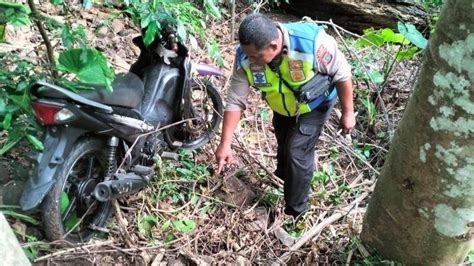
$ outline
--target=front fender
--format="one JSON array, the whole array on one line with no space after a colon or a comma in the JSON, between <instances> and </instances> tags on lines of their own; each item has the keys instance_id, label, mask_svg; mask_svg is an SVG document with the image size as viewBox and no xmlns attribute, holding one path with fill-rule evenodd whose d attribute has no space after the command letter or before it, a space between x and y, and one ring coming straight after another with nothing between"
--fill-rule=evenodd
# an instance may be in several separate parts
<instances>
[{"instance_id":1,"label":"front fender","mask_svg":"<svg viewBox=\"0 0 474 266\"><path fill-rule=\"evenodd\" d=\"M224 75L222 71L215 67L207 64L199 63L194 63L193 61L193 68L197 71L198 75L203 76L222 76Z\"/></svg>"},{"instance_id":2,"label":"front fender","mask_svg":"<svg viewBox=\"0 0 474 266\"><path fill-rule=\"evenodd\" d=\"M38 206L56 181L56 175L63 163L65 158L70 152L75 142L80 136L86 132L85 130L69 127L49 127L45 129L44 142L44 151L36 156L33 160L34 168L32 174L26 183L20 199L20 205L23 211L30 211Z\"/></svg>"}]
</instances>

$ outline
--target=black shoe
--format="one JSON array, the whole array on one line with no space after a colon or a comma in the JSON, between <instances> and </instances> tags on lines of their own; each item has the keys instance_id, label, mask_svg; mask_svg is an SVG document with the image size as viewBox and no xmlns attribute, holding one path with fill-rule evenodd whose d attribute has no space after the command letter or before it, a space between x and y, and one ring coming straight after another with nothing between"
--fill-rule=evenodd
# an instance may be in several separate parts
<instances>
[{"instance_id":1,"label":"black shoe","mask_svg":"<svg viewBox=\"0 0 474 266\"><path fill-rule=\"evenodd\" d=\"M288 215L290 215L294 217L295 219L299 219L298 218L303 216L309 209L310 208L305 209L304 211L298 212L297 212L290 208L286 207L285 208L284 213Z\"/></svg>"}]
</instances>

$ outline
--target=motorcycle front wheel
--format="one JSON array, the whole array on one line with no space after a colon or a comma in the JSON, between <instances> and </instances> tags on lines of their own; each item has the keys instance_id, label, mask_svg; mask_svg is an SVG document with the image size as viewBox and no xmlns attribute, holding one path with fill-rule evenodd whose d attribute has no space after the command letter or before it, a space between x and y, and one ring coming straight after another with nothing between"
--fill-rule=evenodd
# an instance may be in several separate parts
<instances>
[{"instance_id":1,"label":"motorcycle front wheel","mask_svg":"<svg viewBox=\"0 0 474 266\"><path fill-rule=\"evenodd\" d=\"M190 96L191 98L191 109L186 116L184 115L183 119L192 119L187 122L167 130L165 136L167 141L171 144L176 141L182 142L181 148L191 150L197 149L208 143L214 136L222 120L223 108L224 110L222 99L216 88L207 80L197 80L192 83Z\"/></svg>"},{"instance_id":2,"label":"motorcycle front wheel","mask_svg":"<svg viewBox=\"0 0 474 266\"><path fill-rule=\"evenodd\" d=\"M98 230L104 226L111 212L111 202L104 203L96 201L92 193L95 187L98 183L103 181L107 171L106 150L106 146L104 141L99 139L85 138L79 140L73 147L71 152L64 160L64 162L56 177L56 183L45 198L42 204L42 218L46 235L48 239L52 241L62 239L72 242L84 242L89 240Z\"/></svg>"}]
</instances>

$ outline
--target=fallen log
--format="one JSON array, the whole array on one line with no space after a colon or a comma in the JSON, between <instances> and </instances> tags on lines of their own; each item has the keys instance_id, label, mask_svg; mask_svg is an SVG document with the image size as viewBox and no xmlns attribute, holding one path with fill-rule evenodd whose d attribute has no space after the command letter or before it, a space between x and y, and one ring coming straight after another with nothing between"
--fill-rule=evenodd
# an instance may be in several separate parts
<instances>
[{"instance_id":1,"label":"fallen log","mask_svg":"<svg viewBox=\"0 0 474 266\"><path fill-rule=\"evenodd\" d=\"M330 20L346 29L359 33L364 29L371 28L389 28L396 29L397 22L401 21L413 24L420 30L427 28L429 20L429 14L423 10L424 9L412 0L393 0L389 1L373 0L360 1L346 0L290 0L289 4L282 7L291 13L302 17L308 16L315 20Z\"/></svg>"}]
</instances>

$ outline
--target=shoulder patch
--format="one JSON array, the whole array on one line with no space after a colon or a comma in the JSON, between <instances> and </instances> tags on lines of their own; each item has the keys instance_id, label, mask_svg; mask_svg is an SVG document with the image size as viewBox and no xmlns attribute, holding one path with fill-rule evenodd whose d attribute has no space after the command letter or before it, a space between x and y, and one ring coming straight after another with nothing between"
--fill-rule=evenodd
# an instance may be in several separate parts
<instances>
[{"instance_id":1,"label":"shoulder patch","mask_svg":"<svg viewBox=\"0 0 474 266\"><path fill-rule=\"evenodd\" d=\"M318 49L317 52L317 56L319 61L325 65L326 65L330 64L333 58L333 55L329 52L325 46L321 45Z\"/></svg>"}]
</instances>

